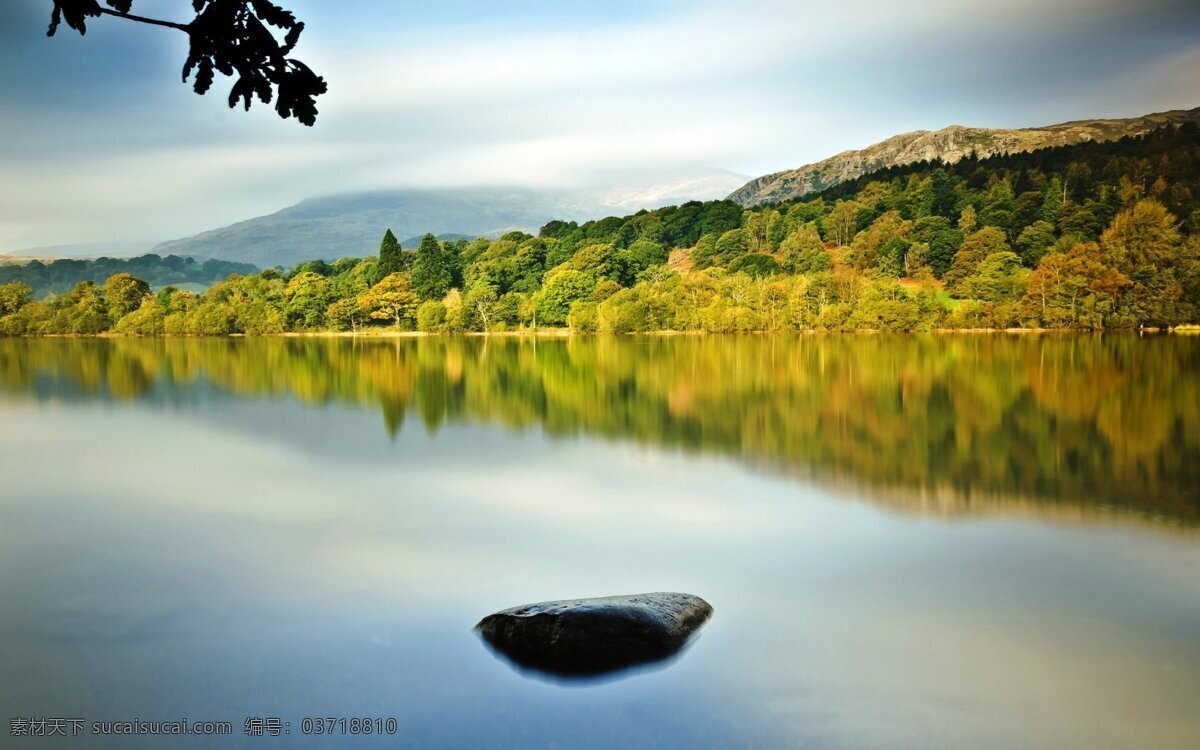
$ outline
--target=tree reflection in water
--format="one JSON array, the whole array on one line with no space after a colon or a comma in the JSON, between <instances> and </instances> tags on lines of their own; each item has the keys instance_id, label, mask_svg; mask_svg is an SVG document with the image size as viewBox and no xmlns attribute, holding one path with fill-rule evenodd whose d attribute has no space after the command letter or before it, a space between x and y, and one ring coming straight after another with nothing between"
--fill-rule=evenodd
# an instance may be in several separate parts
<instances>
[{"instance_id":1,"label":"tree reflection in water","mask_svg":"<svg viewBox=\"0 0 1200 750\"><path fill-rule=\"evenodd\" d=\"M1093 512L1131 513L1165 523L1194 527L1200 519L1200 337L1109 335L764 336L511 338L16 339L0 341L0 390L39 398L135 400L213 387L237 396L292 397L310 405L333 404L379 409L388 433L394 435L412 410L431 433L447 422L471 422L540 429L553 437L582 434L735 457L772 470L870 488L870 497L916 510L949 514L1007 512L1070 516Z\"/></svg>"}]
</instances>

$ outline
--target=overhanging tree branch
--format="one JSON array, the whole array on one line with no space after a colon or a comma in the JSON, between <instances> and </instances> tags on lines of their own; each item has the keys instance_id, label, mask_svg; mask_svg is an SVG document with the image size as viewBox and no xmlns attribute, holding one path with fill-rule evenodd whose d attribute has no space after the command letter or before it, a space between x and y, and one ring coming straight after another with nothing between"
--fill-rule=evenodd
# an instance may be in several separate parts
<instances>
[{"instance_id":1,"label":"overhanging tree branch","mask_svg":"<svg viewBox=\"0 0 1200 750\"><path fill-rule=\"evenodd\" d=\"M189 35L189 53L183 68L183 81L193 78L193 90L199 94L207 93L217 73L236 78L228 98L230 108L241 102L247 111L255 98L264 103L274 102L277 113L284 119L294 116L305 125L314 125L317 112L315 99L328 91L324 79L299 60L288 56L297 43L304 27L291 12L266 0L190 0L197 16L187 24L136 15L131 12L133 0L105 0L105 7L97 0L50 0L53 4L48 35L53 36L62 22L82 35L86 33L86 19L106 15L144 24L180 30ZM268 26L285 32L281 41Z\"/></svg>"},{"instance_id":2,"label":"overhanging tree branch","mask_svg":"<svg viewBox=\"0 0 1200 750\"><path fill-rule=\"evenodd\" d=\"M141 23L177 29L186 32L190 31L189 26L184 24L141 16L106 8L100 8L100 14L109 15Z\"/></svg>"}]
</instances>

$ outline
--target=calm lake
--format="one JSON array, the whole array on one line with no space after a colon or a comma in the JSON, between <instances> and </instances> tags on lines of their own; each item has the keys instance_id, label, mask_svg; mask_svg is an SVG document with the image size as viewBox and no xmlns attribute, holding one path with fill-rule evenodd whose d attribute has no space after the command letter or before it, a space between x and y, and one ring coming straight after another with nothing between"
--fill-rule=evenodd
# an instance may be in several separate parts
<instances>
[{"instance_id":1,"label":"calm lake","mask_svg":"<svg viewBox=\"0 0 1200 750\"><path fill-rule=\"evenodd\" d=\"M0 346L0 707L3 717L231 721L230 737L30 739L22 745L0 728L0 745L23 747L425 747L1200 748L1200 336L805 336L456 339L2 340ZM677 659L606 679L563 682L519 671L485 647L471 627L490 612L533 601L649 591L690 591L714 605L714 617ZM306 717L394 717L396 735L305 735ZM288 736L246 737L243 723L253 717L281 719Z\"/></svg>"}]
</instances>

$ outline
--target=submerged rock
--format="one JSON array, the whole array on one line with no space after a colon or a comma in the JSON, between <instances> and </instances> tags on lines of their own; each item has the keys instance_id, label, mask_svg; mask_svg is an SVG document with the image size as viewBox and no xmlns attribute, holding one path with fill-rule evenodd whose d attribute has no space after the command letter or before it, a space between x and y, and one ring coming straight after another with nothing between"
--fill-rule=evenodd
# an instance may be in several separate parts
<instances>
[{"instance_id":1,"label":"submerged rock","mask_svg":"<svg viewBox=\"0 0 1200 750\"><path fill-rule=\"evenodd\" d=\"M483 618L476 627L487 643L519 666L554 675L569 676L599 675L668 658L679 651L712 614L712 607L702 599L691 594L662 592L633 595L543 602L510 608Z\"/></svg>"}]
</instances>

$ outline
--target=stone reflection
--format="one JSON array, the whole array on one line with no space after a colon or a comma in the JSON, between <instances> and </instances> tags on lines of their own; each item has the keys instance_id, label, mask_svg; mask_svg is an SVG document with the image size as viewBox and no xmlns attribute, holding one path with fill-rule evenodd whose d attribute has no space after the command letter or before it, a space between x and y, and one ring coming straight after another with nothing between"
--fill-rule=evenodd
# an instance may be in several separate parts
<instances>
[{"instance_id":1,"label":"stone reflection","mask_svg":"<svg viewBox=\"0 0 1200 750\"><path fill-rule=\"evenodd\" d=\"M312 405L332 403L380 410L387 433L394 435L411 411L432 433L449 421L539 428L554 436L583 434L732 456L774 471L873 488L872 498L912 510L948 514L1006 511L1070 516L1095 511L1131 513L1160 522L1193 526L1200 520L1200 339L1195 336L1095 335L827 336L494 338L34 339L0 340L0 390L47 399L159 400L168 403L215 388L239 396L291 397Z\"/></svg>"}]
</instances>

